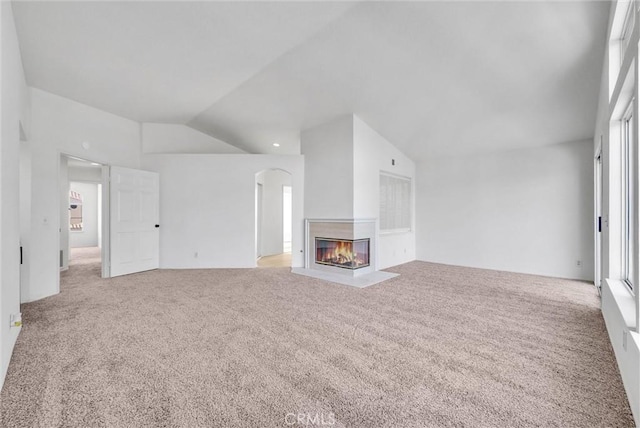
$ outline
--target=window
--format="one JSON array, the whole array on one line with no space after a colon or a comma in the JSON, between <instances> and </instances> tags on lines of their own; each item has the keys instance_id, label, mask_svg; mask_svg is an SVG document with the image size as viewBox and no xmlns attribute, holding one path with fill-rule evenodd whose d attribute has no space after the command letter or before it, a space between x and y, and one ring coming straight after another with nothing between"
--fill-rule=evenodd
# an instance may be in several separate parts
<instances>
[{"instance_id":1,"label":"window","mask_svg":"<svg viewBox=\"0 0 640 428\"><path fill-rule=\"evenodd\" d=\"M610 30L608 56L609 80L609 94L610 102L614 90L621 77L620 74L623 70L623 66L626 53L630 53L629 57L637 58L637 44L632 47L632 36L637 23L636 22L640 1L636 0L620 0L615 3L613 14L613 18L610 24ZM632 65L631 69L635 69ZM616 119L618 121L619 115Z\"/></svg>"},{"instance_id":2,"label":"window","mask_svg":"<svg viewBox=\"0 0 640 428\"><path fill-rule=\"evenodd\" d=\"M380 231L385 232L401 232L411 230L411 179L383 172L380 172Z\"/></svg>"},{"instance_id":3,"label":"window","mask_svg":"<svg viewBox=\"0 0 640 428\"><path fill-rule=\"evenodd\" d=\"M635 218L636 205L637 201L635 196L636 188L634 176L634 172L637 167L636 157L637 155L633 132L633 123L634 119L633 104L632 100L622 120L621 128L622 134L622 212L622 233L623 255L622 260L623 266L622 273L627 284L633 291L635 288L636 275L638 264L635 249L635 237L636 233Z\"/></svg>"},{"instance_id":4,"label":"window","mask_svg":"<svg viewBox=\"0 0 640 428\"><path fill-rule=\"evenodd\" d=\"M635 1L628 1L627 9L625 15L622 31L620 39L620 65L624 61L624 57L625 53L630 41L631 35L632 34L635 22L635 9L634 5Z\"/></svg>"},{"instance_id":5,"label":"window","mask_svg":"<svg viewBox=\"0 0 640 428\"><path fill-rule=\"evenodd\" d=\"M70 214L69 218L70 224L70 231L82 231L83 227L82 204L82 197L79 193L74 191L70 191L69 199L70 201L70 208L69 206Z\"/></svg>"}]
</instances>

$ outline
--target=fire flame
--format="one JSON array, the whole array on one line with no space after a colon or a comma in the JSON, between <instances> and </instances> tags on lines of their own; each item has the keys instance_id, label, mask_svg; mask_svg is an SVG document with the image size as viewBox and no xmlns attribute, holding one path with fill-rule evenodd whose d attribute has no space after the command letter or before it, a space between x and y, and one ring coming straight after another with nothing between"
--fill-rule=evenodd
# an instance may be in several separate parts
<instances>
[{"instance_id":1,"label":"fire flame","mask_svg":"<svg viewBox=\"0 0 640 428\"><path fill-rule=\"evenodd\" d=\"M357 258L357 253L352 251L352 242L339 241L333 251L332 261L342 264L354 262Z\"/></svg>"},{"instance_id":2,"label":"fire flame","mask_svg":"<svg viewBox=\"0 0 640 428\"><path fill-rule=\"evenodd\" d=\"M349 241L335 241L331 240L329 245L323 248L318 248L317 251L318 252L316 260L319 262L332 265L338 265L346 267L353 267L368 266L367 254L360 255L355 251L353 242Z\"/></svg>"}]
</instances>

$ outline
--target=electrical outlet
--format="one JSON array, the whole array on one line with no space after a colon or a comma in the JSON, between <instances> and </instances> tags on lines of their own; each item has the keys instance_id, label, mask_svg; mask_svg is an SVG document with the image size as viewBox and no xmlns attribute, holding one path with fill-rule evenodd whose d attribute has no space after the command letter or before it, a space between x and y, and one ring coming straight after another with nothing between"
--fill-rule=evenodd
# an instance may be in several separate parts
<instances>
[{"instance_id":1,"label":"electrical outlet","mask_svg":"<svg viewBox=\"0 0 640 428\"><path fill-rule=\"evenodd\" d=\"M198 252L195 252L194 254L194 258L198 258Z\"/></svg>"},{"instance_id":2,"label":"electrical outlet","mask_svg":"<svg viewBox=\"0 0 640 428\"><path fill-rule=\"evenodd\" d=\"M576 266L580 268L582 267L582 262L581 260L577 260L576 262Z\"/></svg>"}]
</instances>

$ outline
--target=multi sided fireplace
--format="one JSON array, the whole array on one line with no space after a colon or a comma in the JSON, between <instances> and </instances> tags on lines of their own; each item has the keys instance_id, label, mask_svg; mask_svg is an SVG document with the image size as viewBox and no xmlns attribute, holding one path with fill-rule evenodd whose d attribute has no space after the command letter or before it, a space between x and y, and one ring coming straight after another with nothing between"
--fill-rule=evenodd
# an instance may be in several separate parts
<instances>
[{"instance_id":1,"label":"multi sided fireplace","mask_svg":"<svg viewBox=\"0 0 640 428\"><path fill-rule=\"evenodd\" d=\"M347 239L336 239L315 237L315 262L324 265L353 270L363 268L370 265L370 239L357 239L353 240Z\"/></svg>"},{"instance_id":2,"label":"multi sided fireplace","mask_svg":"<svg viewBox=\"0 0 640 428\"><path fill-rule=\"evenodd\" d=\"M361 288L372 285L393 277L397 274L377 270L377 227L375 219L305 219L305 261L304 268L293 267L292 272L303 275Z\"/></svg>"},{"instance_id":3,"label":"multi sided fireplace","mask_svg":"<svg viewBox=\"0 0 640 428\"><path fill-rule=\"evenodd\" d=\"M314 270L316 274L323 272L331 276L335 275L354 278L364 276L377 271L376 262L377 241L376 236L376 219L305 219L306 246L305 257L305 270Z\"/></svg>"}]
</instances>

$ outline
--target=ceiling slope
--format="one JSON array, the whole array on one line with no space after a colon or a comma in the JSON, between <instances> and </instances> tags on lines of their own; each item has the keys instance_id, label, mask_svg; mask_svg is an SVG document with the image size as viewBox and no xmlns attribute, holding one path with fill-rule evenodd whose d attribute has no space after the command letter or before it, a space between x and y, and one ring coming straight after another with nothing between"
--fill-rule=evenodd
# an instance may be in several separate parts
<instances>
[{"instance_id":1,"label":"ceiling slope","mask_svg":"<svg viewBox=\"0 0 640 428\"><path fill-rule=\"evenodd\" d=\"M592 138L610 2L588 1L480 2L234 2L103 2L37 2L13 3L28 84L142 122L183 123L251 153L299 153L299 132L343 114L356 114L413 159L535 146Z\"/></svg>"},{"instance_id":2,"label":"ceiling slope","mask_svg":"<svg viewBox=\"0 0 640 428\"><path fill-rule=\"evenodd\" d=\"M32 2L14 2L13 7L27 81L29 85L141 122L186 122L281 55L304 40L350 7L349 3L332 3L328 4L285 2L275 5L265 2L92 2Z\"/></svg>"},{"instance_id":3,"label":"ceiling slope","mask_svg":"<svg viewBox=\"0 0 640 428\"><path fill-rule=\"evenodd\" d=\"M446 2L380 3L359 4L303 44L293 49L197 116L188 124L206 132L213 132L253 153L275 152L272 142L280 143L279 151L299 152L299 131L329 120L337 115L355 113L414 159L559 143L591 138L597 102L609 4L596 2Z\"/></svg>"}]
</instances>

